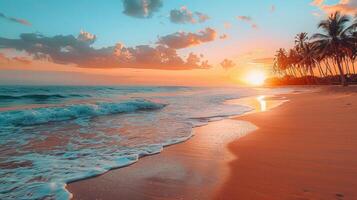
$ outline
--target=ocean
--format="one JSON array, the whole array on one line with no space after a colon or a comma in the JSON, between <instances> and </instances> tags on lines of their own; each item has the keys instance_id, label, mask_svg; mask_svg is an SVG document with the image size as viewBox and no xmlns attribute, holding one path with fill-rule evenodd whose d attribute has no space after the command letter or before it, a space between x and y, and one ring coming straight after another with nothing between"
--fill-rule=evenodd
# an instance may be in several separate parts
<instances>
[{"instance_id":1,"label":"ocean","mask_svg":"<svg viewBox=\"0 0 357 200\"><path fill-rule=\"evenodd\" d=\"M221 88L187 87L149 87L115 86L0 86L0 199L70 199L70 194L65 188L67 183L99 175L111 169L127 166L138 161L139 157L160 153L164 147L188 140L192 135L192 128L204 125L211 121L219 120L245 113L253 109L242 105L228 104L227 100L235 99L262 94L267 95L289 92L288 89Z\"/></svg>"}]
</instances>

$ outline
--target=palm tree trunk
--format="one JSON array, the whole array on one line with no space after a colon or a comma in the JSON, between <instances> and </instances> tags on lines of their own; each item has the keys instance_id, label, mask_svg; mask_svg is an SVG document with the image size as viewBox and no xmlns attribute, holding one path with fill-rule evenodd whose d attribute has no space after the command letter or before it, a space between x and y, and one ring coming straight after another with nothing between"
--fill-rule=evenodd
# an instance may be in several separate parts
<instances>
[{"instance_id":1,"label":"palm tree trunk","mask_svg":"<svg viewBox=\"0 0 357 200\"><path fill-rule=\"evenodd\" d=\"M332 77L334 75L330 65L329 64L327 60L325 60L324 63L325 63L326 71L327 73L327 69L330 73Z\"/></svg>"},{"instance_id":2,"label":"palm tree trunk","mask_svg":"<svg viewBox=\"0 0 357 200\"><path fill-rule=\"evenodd\" d=\"M343 69L341 64L341 60L342 59L338 58L336 59L336 63L338 67L340 73L341 85L344 86L348 86L348 84L346 80L345 73L344 75Z\"/></svg>"},{"instance_id":3,"label":"palm tree trunk","mask_svg":"<svg viewBox=\"0 0 357 200\"><path fill-rule=\"evenodd\" d=\"M297 78L297 75L294 67L291 67L291 69L295 78Z\"/></svg>"},{"instance_id":4,"label":"palm tree trunk","mask_svg":"<svg viewBox=\"0 0 357 200\"><path fill-rule=\"evenodd\" d=\"M343 59L345 66L346 70L346 74L351 74L347 60L345 58Z\"/></svg>"},{"instance_id":5,"label":"palm tree trunk","mask_svg":"<svg viewBox=\"0 0 357 200\"><path fill-rule=\"evenodd\" d=\"M336 68L337 68L335 63L333 61L332 63L335 73L335 75L338 75L339 74ZM341 69L342 69L342 68L341 67Z\"/></svg>"},{"instance_id":6,"label":"palm tree trunk","mask_svg":"<svg viewBox=\"0 0 357 200\"><path fill-rule=\"evenodd\" d=\"M314 84L318 84L318 81L316 75L315 77L314 68L313 66L309 66L309 68L312 78L312 80Z\"/></svg>"},{"instance_id":7,"label":"palm tree trunk","mask_svg":"<svg viewBox=\"0 0 357 200\"><path fill-rule=\"evenodd\" d=\"M295 66L293 64L291 68L296 79L298 77Z\"/></svg>"},{"instance_id":8,"label":"palm tree trunk","mask_svg":"<svg viewBox=\"0 0 357 200\"><path fill-rule=\"evenodd\" d=\"M351 60L353 72L353 74L356 74L355 70L355 66L354 61L352 58Z\"/></svg>"},{"instance_id":9,"label":"palm tree trunk","mask_svg":"<svg viewBox=\"0 0 357 200\"><path fill-rule=\"evenodd\" d=\"M325 74L319 62L316 63L319 70L320 74L321 77L325 77Z\"/></svg>"},{"instance_id":10,"label":"palm tree trunk","mask_svg":"<svg viewBox=\"0 0 357 200\"><path fill-rule=\"evenodd\" d=\"M300 77L303 77L303 73L300 66L298 64L297 68L296 66L298 73L299 71Z\"/></svg>"},{"instance_id":11,"label":"palm tree trunk","mask_svg":"<svg viewBox=\"0 0 357 200\"><path fill-rule=\"evenodd\" d=\"M326 70L325 71L325 75L326 79L329 84L332 84L332 80L331 77L333 77L333 73L330 67L326 61L326 60L324 61Z\"/></svg>"}]
</instances>

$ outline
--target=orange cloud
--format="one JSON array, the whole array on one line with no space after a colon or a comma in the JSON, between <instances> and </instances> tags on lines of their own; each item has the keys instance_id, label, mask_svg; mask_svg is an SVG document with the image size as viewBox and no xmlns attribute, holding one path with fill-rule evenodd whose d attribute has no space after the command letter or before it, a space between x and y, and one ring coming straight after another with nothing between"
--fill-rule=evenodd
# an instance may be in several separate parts
<instances>
[{"instance_id":1,"label":"orange cloud","mask_svg":"<svg viewBox=\"0 0 357 200\"><path fill-rule=\"evenodd\" d=\"M272 65L274 62L274 58L270 57L266 57L268 58L257 58L252 60L253 63L256 64L268 65Z\"/></svg>"},{"instance_id":2,"label":"orange cloud","mask_svg":"<svg viewBox=\"0 0 357 200\"><path fill-rule=\"evenodd\" d=\"M338 4L330 6L326 5L322 7L324 11L325 10L328 13L332 13L338 11L339 11L346 14L356 14L357 12L357 7L346 4Z\"/></svg>"},{"instance_id":3,"label":"orange cloud","mask_svg":"<svg viewBox=\"0 0 357 200\"><path fill-rule=\"evenodd\" d=\"M208 42L212 41L216 39L217 33L214 29L210 28L206 28L205 30L202 30L197 33L175 32L177 33L170 34L159 38L158 44L167 46L167 47L175 49L187 48L188 47L198 45L202 43Z\"/></svg>"},{"instance_id":4,"label":"orange cloud","mask_svg":"<svg viewBox=\"0 0 357 200\"><path fill-rule=\"evenodd\" d=\"M8 58L2 53L0 53L0 62L8 62Z\"/></svg>"},{"instance_id":5,"label":"orange cloud","mask_svg":"<svg viewBox=\"0 0 357 200\"><path fill-rule=\"evenodd\" d=\"M324 0L314 0L311 4L315 6L319 6L323 4L324 2Z\"/></svg>"},{"instance_id":6,"label":"orange cloud","mask_svg":"<svg viewBox=\"0 0 357 200\"><path fill-rule=\"evenodd\" d=\"M225 59L219 64L221 65L223 69L227 70L234 67L235 65L235 64L232 60L226 59Z\"/></svg>"},{"instance_id":7,"label":"orange cloud","mask_svg":"<svg viewBox=\"0 0 357 200\"><path fill-rule=\"evenodd\" d=\"M350 14L352 15L357 14L357 1L355 0L340 0L339 3L332 5L330 5L326 4L324 0L314 0L312 3L312 5L320 7L320 9L321 9L327 13L332 13L337 11L341 12L345 14Z\"/></svg>"},{"instance_id":8,"label":"orange cloud","mask_svg":"<svg viewBox=\"0 0 357 200\"><path fill-rule=\"evenodd\" d=\"M250 24L253 29L257 29L258 27L258 25L253 21L252 17L248 16L237 16L237 19L245 22L249 24Z\"/></svg>"},{"instance_id":9,"label":"orange cloud","mask_svg":"<svg viewBox=\"0 0 357 200\"><path fill-rule=\"evenodd\" d=\"M23 64L27 65L32 63L33 62L29 59L25 57L19 56L12 57L8 57L5 55L6 54L0 53L0 63L12 64L17 63Z\"/></svg>"},{"instance_id":10,"label":"orange cloud","mask_svg":"<svg viewBox=\"0 0 357 200\"><path fill-rule=\"evenodd\" d=\"M224 22L223 25L224 28L226 29L230 29L232 26L232 24L228 22Z\"/></svg>"},{"instance_id":11,"label":"orange cloud","mask_svg":"<svg viewBox=\"0 0 357 200\"><path fill-rule=\"evenodd\" d=\"M13 57L12 60L18 62L22 63L23 64L31 64L32 62L32 61L25 57L21 57L15 56L17 57Z\"/></svg>"},{"instance_id":12,"label":"orange cloud","mask_svg":"<svg viewBox=\"0 0 357 200\"><path fill-rule=\"evenodd\" d=\"M251 22L252 20L253 19L249 16L237 16L237 19L244 21Z\"/></svg>"}]
</instances>

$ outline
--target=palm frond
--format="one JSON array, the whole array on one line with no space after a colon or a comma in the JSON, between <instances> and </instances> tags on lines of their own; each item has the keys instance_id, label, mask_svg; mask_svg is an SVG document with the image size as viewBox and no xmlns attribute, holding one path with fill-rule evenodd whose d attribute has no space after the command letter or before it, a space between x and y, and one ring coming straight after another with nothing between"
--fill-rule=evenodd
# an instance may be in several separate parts
<instances>
[{"instance_id":1,"label":"palm frond","mask_svg":"<svg viewBox=\"0 0 357 200\"><path fill-rule=\"evenodd\" d=\"M318 33L315 34L310 38L310 40L321 39L327 39L330 37L324 34Z\"/></svg>"}]
</instances>

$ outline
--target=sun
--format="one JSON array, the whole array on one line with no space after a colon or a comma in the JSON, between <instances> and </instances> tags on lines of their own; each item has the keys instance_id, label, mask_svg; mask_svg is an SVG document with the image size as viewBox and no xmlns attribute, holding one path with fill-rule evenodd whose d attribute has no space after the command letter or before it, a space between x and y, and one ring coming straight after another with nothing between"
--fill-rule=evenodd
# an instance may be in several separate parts
<instances>
[{"instance_id":1,"label":"sun","mask_svg":"<svg viewBox=\"0 0 357 200\"><path fill-rule=\"evenodd\" d=\"M245 80L248 84L252 85L257 86L263 85L266 78L265 73L263 71L255 70L253 71L248 72L245 78Z\"/></svg>"}]
</instances>

